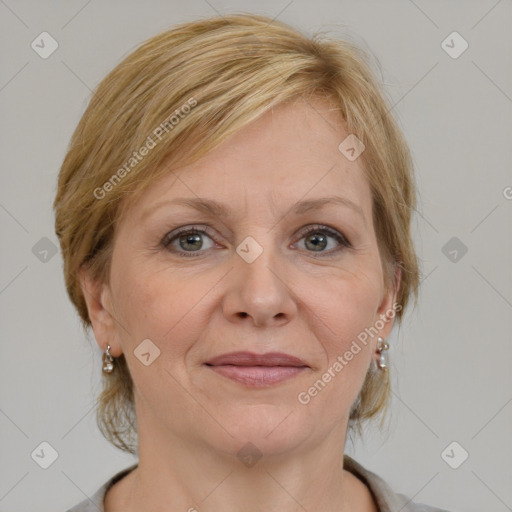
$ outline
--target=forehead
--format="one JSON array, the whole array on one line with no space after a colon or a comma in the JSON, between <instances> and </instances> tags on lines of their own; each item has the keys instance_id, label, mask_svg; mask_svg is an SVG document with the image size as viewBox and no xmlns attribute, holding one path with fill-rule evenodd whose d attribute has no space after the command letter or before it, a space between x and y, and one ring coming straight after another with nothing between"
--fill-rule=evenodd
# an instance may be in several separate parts
<instances>
[{"instance_id":1,"label":"forehead","mask_svg":"<svg viewBox=\"0 0 512 512\"><path fill-rule=\"evenodd\" d=\"M370 192L361 157L351 162L339 149L339 145L348 135L341 114L330 102L317 98L309 100L301 99L274 107L230 137L216 148L192 164L176 168L170 168L169 172L149 187L131 209L134 215L141 216L159 201L179 197L192 197L211 198L235 208L239 206L245 210L256 210L277 212L280 208L301 200L309 200L334 194L340 195L357 204L364 210L371 208Z\"/></svg>"}]
</instances>

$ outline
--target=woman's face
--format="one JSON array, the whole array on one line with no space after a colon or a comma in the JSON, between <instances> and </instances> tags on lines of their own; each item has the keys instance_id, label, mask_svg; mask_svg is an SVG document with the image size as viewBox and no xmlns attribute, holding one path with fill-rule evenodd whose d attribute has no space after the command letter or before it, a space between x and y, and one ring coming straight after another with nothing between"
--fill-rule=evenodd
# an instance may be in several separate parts
<instances>
[{"instance_id":1,"label":"woman's face","mask_svg":"<svg viewBox=\"0 0 512 512\"><path fill-rule=\"evenodd\" d=\"M383 327L382 316L392 309L394 294L385 288L372 215L372 196L359 158L351 162L337 148L347 135L336 112L320 99L308 105L302 101L274 108L196 163L174 170L149 188L137 203L130 205L116 232L109 285L88 283L86 295L96 338L103 350L109 343L114 357L124 353L134 382L139 432L163 440L166 436L209 446L227 453L235 453L249 441L265 454L278 454L310 448L329 439L345 435L350 409L359 392L375 352L377 337L360 335L376 325ZM214 366L205 364L218 356L234 352L283 353L302 360L302 367L286 367L260 368L221 364ZM386 338L393 323L389 320L379 334Z\"/></svg>"}]
</instances>

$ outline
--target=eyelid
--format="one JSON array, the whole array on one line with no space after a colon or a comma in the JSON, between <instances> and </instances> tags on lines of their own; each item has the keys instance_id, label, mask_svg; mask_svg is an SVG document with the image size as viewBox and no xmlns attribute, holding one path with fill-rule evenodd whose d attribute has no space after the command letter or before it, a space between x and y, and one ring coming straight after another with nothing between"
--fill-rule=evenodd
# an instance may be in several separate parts
<instances>
[{"instance_id":1,"label":"eyelid","mask_svg":"<svg viewBox=\"0 0 512 512\"><path fill-rule=\"evenodd\" d=\"M173 240L178 237L183 233L197 232L201 234L205 233L214 241L216 241L214 231L210 226L206 225L199 225L196 224L192 225L188 225L182 226L171 231L165 234L162 240L162 244L167 247Z\"/></svg>"}]
</instances>

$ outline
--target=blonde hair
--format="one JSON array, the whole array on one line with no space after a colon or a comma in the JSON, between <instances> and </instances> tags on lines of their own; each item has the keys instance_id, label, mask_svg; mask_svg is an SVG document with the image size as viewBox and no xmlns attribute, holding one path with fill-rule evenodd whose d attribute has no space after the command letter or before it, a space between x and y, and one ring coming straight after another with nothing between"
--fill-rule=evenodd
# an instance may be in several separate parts
<instances>
[{"instance_id":1,"label":"blonde hair","mask_svg":"<svg viewBox=\"0 0 512 512\"><path fill-rule=\"evenodd\" d=\"M79 270L85 266L93 278L108 284L114 233L125 209L152 183L167 172L170 164L193 162L277 104L299 98L321 97L330 99L337 106L349 132L355 134L366 146L361 156L373 196L373 218L387 285L394 286L394 269L401 268L402 276L396 299L402 308L395 314L400 321L412 291L417 299L418 266L410 231L411 216L416 200L411 155L401 132L390 114L385 96L371 70L368 55L354 43L317 36L310 38L283 23L259 15L237 14L181 24L146 41L114 68L97 87L73 135L58 178L58 188L54 203L56 233L60 241L67 292L78 312L85 331L91 324L79 279ZM118 448L135 454L136 428L132 381L123 355L120 355L113 373L104 377L104 388L98 399L97 420L103 435ZM350 426L360 428L360 423L384 410L390 393L388 372L369 372L350 414Z\"/></svg>"}]
</instances>

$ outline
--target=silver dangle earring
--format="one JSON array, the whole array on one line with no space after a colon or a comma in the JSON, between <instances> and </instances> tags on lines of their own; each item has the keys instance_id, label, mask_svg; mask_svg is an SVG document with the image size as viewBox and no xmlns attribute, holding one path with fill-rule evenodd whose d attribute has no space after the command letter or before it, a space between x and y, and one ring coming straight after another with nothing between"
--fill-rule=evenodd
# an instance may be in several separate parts
<instances>
[{"instance_id":1,"label":"silver dangle earring","mask_svg":"<svg viewBox=\"0 0 512 512\"><path fill-rule=\"evenodd\" d=\"M387 362L387 360L384 351L387 351L389 348L389 344L381 337L379 337L378 340L377 350L379 353L379 359L377 363L377 365L379 369L384 371L388 371Z\"/></svg>"},{"instance_id":2,"label":"silver dangle earring","mask_svg":"<svg viewBox=\"0 0 512 512\"><path fill-rule=\"evenodd\" d=\"M103 354L102 358L103 362L103 372L109 374L114 370L114 359L112 355L110 353L110 345L108 345L106 350Z\"/></svg>"}]
</instances>

